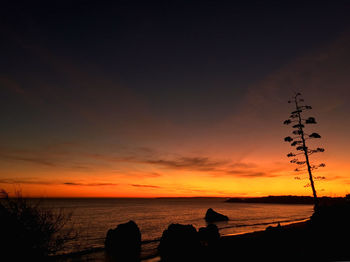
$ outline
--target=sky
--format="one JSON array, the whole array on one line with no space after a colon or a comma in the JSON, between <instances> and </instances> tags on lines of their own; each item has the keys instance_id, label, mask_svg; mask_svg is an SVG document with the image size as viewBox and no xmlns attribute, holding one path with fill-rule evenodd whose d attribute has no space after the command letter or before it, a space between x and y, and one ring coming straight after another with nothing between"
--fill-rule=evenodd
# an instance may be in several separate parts
<instances>
[{"instance_id":1,"label":"sky","mask_svg":"<svg viewBox=\"0 0 350 262\"><path fill-rule=\"evenodd\" d=\"M310 156L312 163L325 163L326 167L314 171L315 182L318 195L343 196L350 193L350 124L349 120L350 110L350 1L172 1L4 1L0 13L0 187L11 193L20 190L24 196L39 197L163 197L196 196L244 197L274 195L312 195L306 172L296 173L286 154L291 152L291 147L282 140L293 131L283 123L294 109L287 101L297 92L301 92L307 104L314 108L304 116L314 116L319 124L307 127L307 132L317 132L323 137L309 145L326 148L324 153Z\"/></svg>"}]
</instances>

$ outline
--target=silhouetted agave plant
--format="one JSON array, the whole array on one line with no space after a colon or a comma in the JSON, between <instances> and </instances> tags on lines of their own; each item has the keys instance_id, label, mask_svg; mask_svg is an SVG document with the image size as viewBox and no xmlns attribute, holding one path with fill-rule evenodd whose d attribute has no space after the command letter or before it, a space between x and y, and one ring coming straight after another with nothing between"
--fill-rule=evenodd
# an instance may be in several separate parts
<instances>
[{"instance_id":1,"label":"silhouetted agave plant","mask_svg":"<svg viewBox=\"0 0 350 262\"><path fill-rule=\"evenodd\" d=\"M300 166L294 170L297 172L299 172L307 170L309 175L310 184L308 184L312 189L313 194L314 198L315 208L318 208L318 200L313 178L312 171L320 167L325 167L325 164L323 163L316 165L311 165L309 155L316 153L323 152L326 150L323 148L309 149L306 144L306 140L311 139L317 139L322 137L317 133L306 134L304 131L305 125L317 123L314 117L309 117L306 119L302 118L303 111L312 109L312 107L307 105L303 105L304 99L302 99L300 93L296 93L292 100L288 101L288 103L295 103L295 111L291 112L289 119L285 120L282 124L288 125L293 124L292 128L293 128L292 134L295 135L294 137L288 136L284 138L284 141L290 143L291 146L295 146L295 150L302 151L295 153L291 152L287 154L287 157L296 157L299 155L304 155L304 160L298 160L297 158L293 158L290 162Z\"/></svg>"}]
</instances>

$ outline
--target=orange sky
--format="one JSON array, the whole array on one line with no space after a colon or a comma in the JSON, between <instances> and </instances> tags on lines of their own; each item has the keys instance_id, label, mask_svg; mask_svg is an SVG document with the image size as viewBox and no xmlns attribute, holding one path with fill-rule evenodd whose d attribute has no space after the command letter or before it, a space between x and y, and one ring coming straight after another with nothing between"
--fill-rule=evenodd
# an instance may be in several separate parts
<instances>
[{"instance_id":1,"label":"orange sky","mask_svg":"<svg viewBox=\"0 0 350 262\"><path fill-rule=\"evenodd\" d=\"M312 126L312 130L320 133L322 137L315 145L324 147L326 151L311 160L326 163L326 167L315 172L315 176L325 176L326 180L316 181L316 187L319 195L342 196L350 192L349 135L350 126L348 120L349 106L347 99L350 89L346 88L349 82L348 67L338 71L331 71L331 67L340 67L350 60L348 49L340 48L349 44L349 38L343 37L316 52L299 58L251 86L233 113L214 124L206 126L177 126L169 120L157 122L157 119L131 127L136 132L125 132L121 134L127 143L113 141L113 126L104 126L102 131L90 137L84 137L75 141L58 138L40 143L34 146L30 143L20 147L2 146L1 151L0 186L10 192L20 189L25 196L46 197L148 197L171 196L255 196L291 194L300 195L311 195L311 189L305 186L308 182L306 174L300 174L301 180L294 179L296 175L286 155L290 150L288 143L283 143L283 138L290 134L291 128L281 125L293 109L286 103L293 90L297 89L304 93L304 97L314 108L311 113L318 121L318 126ZM103 134L103 140L97 138ZM288 87L284 86L288 79ZM100 124L97 118L95 124Z\"/></svg>"}]
</instances>

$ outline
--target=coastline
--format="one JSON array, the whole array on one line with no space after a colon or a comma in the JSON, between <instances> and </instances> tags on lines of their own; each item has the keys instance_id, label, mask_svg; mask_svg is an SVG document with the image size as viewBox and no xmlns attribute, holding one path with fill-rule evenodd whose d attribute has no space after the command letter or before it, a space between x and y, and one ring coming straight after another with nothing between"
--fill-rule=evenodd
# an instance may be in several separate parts
<instances>
[{"instance_id":1,"label":"coastline","mask_svg":"<svg viewBox=\"0 0 350 262\"><path fill-rule=\"evenodd\" d=\"M324 202L321 206L314 210L313 214L308 218L301 218L293 221L289 220L272 221L268 223L258 224L261 226L254 228L257 230L228 234L223 234L214 241L210 243L204 237L198 249L190 243L185 246L180 246L184 239L184 235L176 239L171 245L173 252L171 256L167 256L165 261L229 261L233 259L239 261L253 261L258 260L281 261L326 261L349 260L350 256L346 239L350 234L350 203L348 199L344 199L343 202ZM59 262L69 262L88 261L105 262L110 261L105 253L105 249L101 247L74 253L51 257L50 261ZM161 260L157 247L162 240L158 239L142 241L141 262L157 262ZM186 257L187 251L193 251L191 258ZM184 253L180 253L187 247L192 247ZM200 231L192 226L193 230ZM163 253L161 259L165 259Z\"/></svg>"},{"instance_id":2,"label":"coastline","mask_svg":"<svg viewBox=\"0 0 350 262\"><path fill-rule=\"evenodd\" d=\"M51 261L56 262L90 261L103 262L108 261L105 254L105 247L99 247L86 250L55 256L51 258ZM249 231L241 233L225 234L220 237L220 246L224 246L234 244L238 242L257 239L262 238L270 228L278 228L276 227L270 226L263 230ZM304 229L310 221L310 217L306 219L304 219L291 222L280 222L269 223L266 225L281 225L281 229L289 231L298 230ZM156 249L151 250L143 250L140 261L143 262L157 262L161 260L159 255ZM155 243L159 243L161 239L156 239L154 240L148 240L143 242L144 245L151 242Z\"/></svg>"},{"instance_id":3,"label":"coastline","mask_svg":"<svg viewBox=\"0 0 350 262\"><path fill-rule=\"evenodd\" d=\"M280 224L282 228L294 228L299 227L305 225L309 220L310 222L310 218L306 218L304 219L296 220L285 222L277 222L279 221L272 223L266 223L266 225L276 225ZM254 234L259 232L263 232L267 229L263 230L249 231L244 232L228 234L222 235L221 238L228 238L236 236L239 237L239 236L248 235Z\"/></svg>"}]
</instances>

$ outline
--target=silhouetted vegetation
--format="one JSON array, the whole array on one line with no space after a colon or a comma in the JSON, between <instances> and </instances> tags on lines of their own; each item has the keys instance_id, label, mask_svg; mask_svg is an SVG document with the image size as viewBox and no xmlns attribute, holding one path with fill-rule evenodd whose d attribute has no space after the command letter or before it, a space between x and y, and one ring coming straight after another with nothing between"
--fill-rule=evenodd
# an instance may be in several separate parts
<instances>
[{"instance_id":1,"label":"silhouetted vegetation","mask_svg":"<svg viewBox=\"0 0 350 262\"><path fill-rule=\"evenodd\" d=\"M47 257L54 254L63 249L64 245L68 240L73 240L76 236L71 229L64 228L70 220L72 214L64 214L63 211L55 212L52 209L40 207L40 202L35 203L22 197L20 193L16 193L16 197L10 197L6 191L2 190L0 202L0 230L1 234L0 243L1 256L10 259L7 261L42 261L47 260Z\"/></svg>"},{"instance_id":2,"label":"silhouetted vegetation","mask_svg":"<svg viewBox=\"0 0 350 262\"><path fill-rule=\"evenodd\" d=\"M316 191L313 178L312 171L320 167L324 167L325 166L324 162L318 165L311 165L309 156L315 153L324 152L324 148L320 148L312 149L308 148L306 141L309 139L317 139L322 137L318 133L314 133L308 134L304 132L305 125L316 124L316 120L314 117L302 118L303 111L312 109L312 107L308 105L304 105L304 99L301 98L301 94L297 93L289 103L295 103L295 111L291 112L289 119L285 120L283 124L288 125L293 124L292 128L293 128L292 134L294 135L293 137L289 136L285 137L283 141L290 143L292 147L295 147L296 153L291 152L287 154L287 157L294 157L290 162L298 165L299 167L294 170L298 172L307 170L309 175L310 184L313 193L315 209L319 207L319 202ZM300 161L297 157L299 155L304 155L304 160Z\"/></svg>"}]
</instances>

